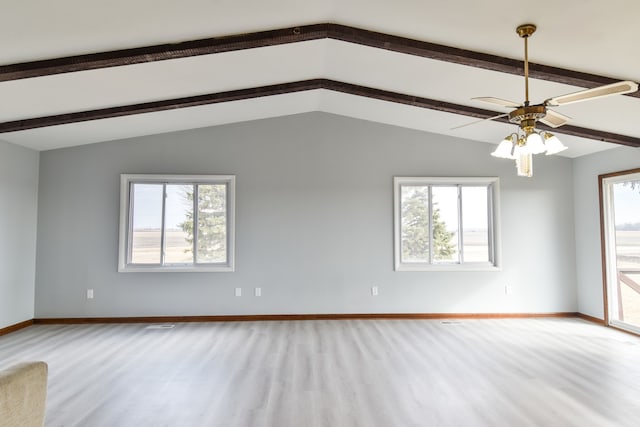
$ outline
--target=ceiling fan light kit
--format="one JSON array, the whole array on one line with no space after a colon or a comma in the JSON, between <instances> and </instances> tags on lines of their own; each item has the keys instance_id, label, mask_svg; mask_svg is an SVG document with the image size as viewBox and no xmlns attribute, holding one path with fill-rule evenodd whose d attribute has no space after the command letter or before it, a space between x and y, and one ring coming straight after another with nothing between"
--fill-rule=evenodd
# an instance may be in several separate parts
<instances>
[{"instance_id":1,"label":"ceiling fan light kit","mask_svg":"<svg viewBox=\"0 0 640 427\"><path fill-rule=\"evenodd\" d=\"M516 133L511 134L501 141L495 151L490 154L495 157L516 160L517 176L531 177L533 175L532 160L532 155L544 153L548 155L556 154L567 149L556 136L549 132L539 132L533 131L527 135Z\"/></svg>"},{"instance_id":2,"label":"ceiling fan light kit","mask_svg":"<svg viewBox=\"0 0 640 427\"><path fill-rule=\"evenodd\" d=\"M638 84L631 81L623 81L548 99L539 104L531 105L529 99L529 80L528 38L536 32L536 26L532 24L525 24L517 27L516 32L524 41L524 60L525 100L523 104L493 97L481 97L472 99L514 109L508 115L509 121L518 125L518 131L506 136L491 155L495 157L515 160L518 176L532 177L533 173L532 155L544 153L551 156L567 149L557 137L549 132L536 130L536 125L538 121L552 128L556 128L567 123L570 118L546 107L551 106L558 106L615 95L620 95L634 92L638 90ZM488 119L493 120L501 115Z\"/></svg>"}]
</instances>

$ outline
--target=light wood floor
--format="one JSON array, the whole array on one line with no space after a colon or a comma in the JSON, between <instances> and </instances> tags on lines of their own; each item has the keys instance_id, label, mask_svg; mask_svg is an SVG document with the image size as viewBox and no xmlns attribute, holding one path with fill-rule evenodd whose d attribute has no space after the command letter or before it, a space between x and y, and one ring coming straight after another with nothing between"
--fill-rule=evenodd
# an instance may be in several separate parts
<instances>
[{"instance_id":1,"label":"light wood floor","mask_svg":"<svg viewBox=\"0 0 640 427\"><path fill-rule=\"evenodd\" d=\"M451 323L435 320L361 320L211 323L179 323L171 330L146 329L144 324L108 325L36 325L0 338L0 369L24 360L45 360L50 367L46 426L180 426L274 426L278 427L339 426L640 426L640 338L575 319L509 319L501 320L467 320Z\"/></svg>"}]
</instances>

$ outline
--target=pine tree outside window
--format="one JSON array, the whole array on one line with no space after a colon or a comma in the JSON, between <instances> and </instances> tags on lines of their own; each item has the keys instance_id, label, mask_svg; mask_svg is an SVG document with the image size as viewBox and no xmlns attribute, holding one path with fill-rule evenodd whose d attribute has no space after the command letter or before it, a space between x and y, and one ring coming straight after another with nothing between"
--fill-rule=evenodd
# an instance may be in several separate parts
<instances>
[{"instance_id":1,"label":"pine tree outside window","mask_svg":"<svg viewBox=\"0 0 640 427\"><path fill-rule=\"evenodd\" d=\"M498 178L461 178L395 177L394 182L394 216L395 270L402 271L459 270L495 270L499 269Z\"/></svg>"},{"instance_id":2,"label":"pine tree outside window","mask_svg":"<svg viewBox=\"0 0 640 427\"><path fill-rule=\"evenodd\" d=\"M235 177L214 175L197 176L187 175L121 175L121 203L119 271L124 272L157 271L234 271L234 221Z\"/></svg>"}]
</instances>

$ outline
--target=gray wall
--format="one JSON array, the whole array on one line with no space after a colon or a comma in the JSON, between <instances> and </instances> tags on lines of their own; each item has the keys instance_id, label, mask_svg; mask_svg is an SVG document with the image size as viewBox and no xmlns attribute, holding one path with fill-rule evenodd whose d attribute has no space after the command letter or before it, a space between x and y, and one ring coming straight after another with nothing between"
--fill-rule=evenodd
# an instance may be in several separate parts
<instances>
[{"instance_id":1,"label":"gray wall","mask_svg":"<svg viewBox=\"0 0 640 427\"><path fill-rule=\"evenodd\" d=\"M640 149L625 147L621 147L579 158L574 161L574 191L576 250L576 267L579 301L579 312L599 318L604 318L604 312L600 233L598 175L614 172L640 168Z\"/></svg>"},{"instance_id":2,"label":"gray wall","mask_svg":"<svg viewBox=\"0 0 640 427\"><path fill-rule=\"evenodd\" d=\"M36 317L187 315L293 313L473 312L551 312L576 310L572 177L572 160L559 157L536 156L534 179L516 178L513 162L491 158L489 145L321 113L299 115L50 151L41 154L36 301ZM236 273L117 273L119 178L120 173L236 174L237 182ZM503 272L393 272L392 176L497 176L501 177ZM86 300L86 288L95 288L95 300ZM379 285L380 295L372 298L369 287ZM233 287L243 287L243 297L234 297ZM253 297L253 287L262 287L263 297ZM514 289L512 296L503 294L506 283Z\"/></svg>"},{"instance_id":3,"label":"gray wall","mask_svg":"<svg viewBox=\"0 0 640 427\"><path fill-rule=\"evenodd\" d=\"M38 180L38 168L39 156L38 152L0 141L0 320L0 328L34 318L34 273L35 269Z\"/></svg>"}]
</instances>

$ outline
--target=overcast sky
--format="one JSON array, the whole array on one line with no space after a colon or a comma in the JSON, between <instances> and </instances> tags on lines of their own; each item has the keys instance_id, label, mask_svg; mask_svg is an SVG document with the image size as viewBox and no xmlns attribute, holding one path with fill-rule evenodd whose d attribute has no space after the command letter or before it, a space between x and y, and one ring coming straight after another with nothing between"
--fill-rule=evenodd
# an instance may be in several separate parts
<instances>
[{"instance_id":1,"label":"overcast sky","mask_svg":"<svg viewBox=\"0 0 640 427\"><path fill-rule=\"evenodd\" d=\"M631 188L620 183L614 185L614 198L615 220L615 225L620 225L630 223L640 223L640 188L631 189Z\"/></svg>"}]
</instances>

